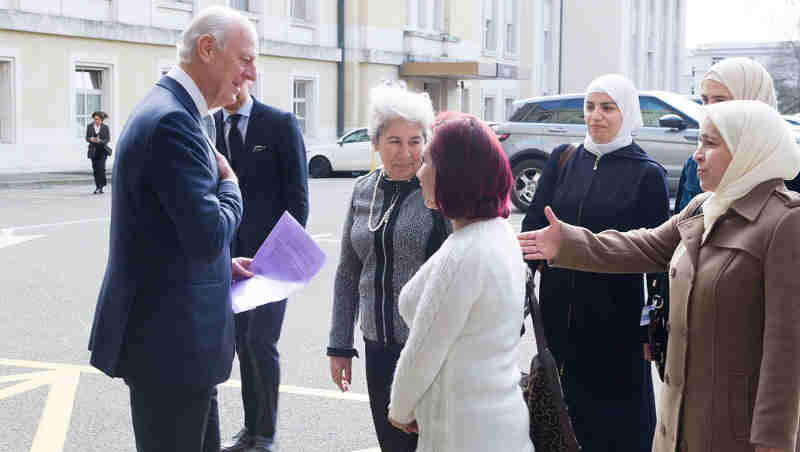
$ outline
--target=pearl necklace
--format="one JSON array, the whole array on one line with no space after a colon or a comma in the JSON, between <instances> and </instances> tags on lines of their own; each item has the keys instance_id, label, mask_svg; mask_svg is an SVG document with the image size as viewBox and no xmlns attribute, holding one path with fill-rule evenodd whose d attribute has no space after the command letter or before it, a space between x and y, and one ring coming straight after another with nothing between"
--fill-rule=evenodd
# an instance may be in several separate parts
<instances>
[{"instance_id":1,"label":"pearl necklace","mask_svg":"<svg viewBox=\"0 0 800 452\"><path fill-rule=\"evenodd\" d=\"M370 205L370 209L368 221L368 228L371 232L375 232L387 223L396 204L399 198L399 193L396 193L393 198L389 207L384 214L379 220L377 225L373 226L372 221L378 187L384 175L383 170L381 170L375 185L371 204Z\"/></svg>"}]
</instances>

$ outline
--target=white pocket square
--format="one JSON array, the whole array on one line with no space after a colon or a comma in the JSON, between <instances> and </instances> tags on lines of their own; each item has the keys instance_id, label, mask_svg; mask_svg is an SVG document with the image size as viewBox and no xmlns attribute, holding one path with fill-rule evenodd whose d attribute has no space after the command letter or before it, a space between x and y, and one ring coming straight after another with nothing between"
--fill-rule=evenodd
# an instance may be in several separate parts
<instances>
[{"instance_id":1,"label":"white pocket square","mask_svg":"<svg viewBox=\"0 0 800 452\"><path fill-rule=\"evenodd\" d=\"M257 145L255 146L254 146L252 151L253 153L258 152L265 151L266 149L267 148L263 145Z\"/></svg>"}]
</instances>

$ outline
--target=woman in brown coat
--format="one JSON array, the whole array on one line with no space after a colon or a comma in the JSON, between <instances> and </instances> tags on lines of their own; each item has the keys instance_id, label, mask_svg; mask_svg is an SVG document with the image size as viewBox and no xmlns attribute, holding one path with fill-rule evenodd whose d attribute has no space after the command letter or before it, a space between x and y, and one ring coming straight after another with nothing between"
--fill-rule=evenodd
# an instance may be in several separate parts
<instances>
[{"instance_id":1,"label":"woman in brown coat","mask_svg":"<svg viewBox=\"0 0 800 452\"><path fill-rule=\"evenodd\" d=\"M620 273L668 271L670 280L669 346L659 417L653 448L656 452L692 451L713 452L798 452L798 426L800 419L800 283L795 271L800 260L800 196L785 189L782 180L800 172L800 150L776 110L758 101L731 101L708 107L709 117L703 122L700 144L694 154L701 186L707 193L698 196L681 211L659 227L622 233L611 230L597 234L559 221L548 206L545 211L551 226L518 236L526 259L548 259L551 265L586 271Z\"/></svg>"}]
</instances>

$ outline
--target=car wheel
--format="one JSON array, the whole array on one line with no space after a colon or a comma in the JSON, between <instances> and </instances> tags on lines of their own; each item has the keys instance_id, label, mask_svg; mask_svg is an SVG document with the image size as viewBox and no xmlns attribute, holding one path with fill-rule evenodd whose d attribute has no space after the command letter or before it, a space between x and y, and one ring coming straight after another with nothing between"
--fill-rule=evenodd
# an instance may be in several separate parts
<instances>
[{"instance_id":1,"label":"car wheel","mask_svg":"<svg viewBox=\"0 0 800 452\"><path fill-rule=\"evenodd\" d=\"M309 173L312 178L324 178L330 176L331 172L331 165L327 158L318 156L311 159L309 163Z\"/></svg>"},{"instance_id":2,"label":"car wheel","mask_svg":"<svg viewBox=\"0 0 800 452\"><path fill-rule=\"evenodd\" d=\"M540 179L545 162L543 160L529 159L520 162L515 165L512 170L512 174L514 179L514 185L511 194L511 200L515 207L525 213L532 200Z\"/></svg>"}]
</instances>

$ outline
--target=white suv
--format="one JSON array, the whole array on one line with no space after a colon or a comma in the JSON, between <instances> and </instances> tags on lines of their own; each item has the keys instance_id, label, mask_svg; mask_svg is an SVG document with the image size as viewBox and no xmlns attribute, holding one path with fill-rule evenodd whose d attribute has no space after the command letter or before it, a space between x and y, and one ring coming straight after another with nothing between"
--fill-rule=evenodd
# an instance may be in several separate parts
<instances>
[{"instance_id":1,"label":"white suv","mask_svg":"<svg viewBox=\"0 0 800 452\"><path fill-rule=\"evenodd\" d=\"M583 141L586 131L583 113L584 94L572 94L531 98L516 102L516 109L509 122L502 123L495 129L510 163L515 182L510 199L518 209L525 211L532 200L542 170L551 151L559 145ZM667 169L670 194L675 192L684 162L697 146L699 124L705 116L701 107L682 95L660 91L640 91L640 102L645 126L633 132L635 142L645 150L649 156Z\"/></svg>"}]
</instances>

